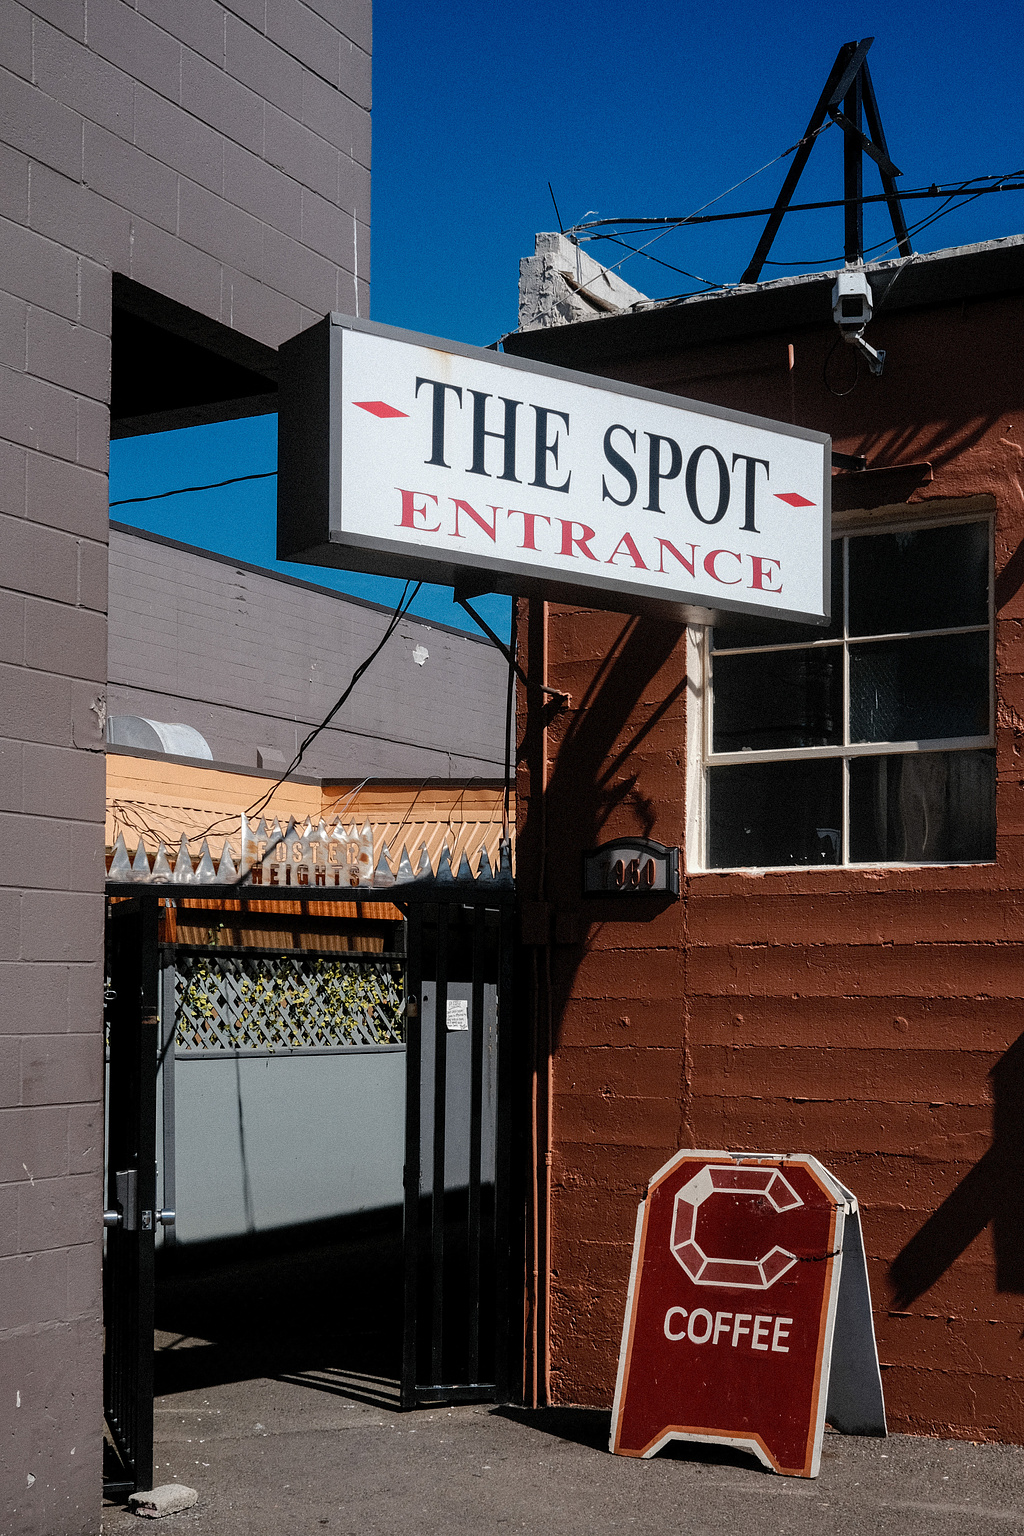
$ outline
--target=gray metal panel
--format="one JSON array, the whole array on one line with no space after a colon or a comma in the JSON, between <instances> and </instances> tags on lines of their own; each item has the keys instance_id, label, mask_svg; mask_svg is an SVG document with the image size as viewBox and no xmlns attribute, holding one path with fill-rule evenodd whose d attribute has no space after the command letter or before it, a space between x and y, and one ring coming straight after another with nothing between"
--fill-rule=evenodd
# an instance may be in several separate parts
<instances>
[{"instance_id":1,"label":"gray metal panel","mask_svg":"<svg viewBox=\"0 0 1024 1536\"><path fill-rule=\"evenodd\" d=\"M469 1183L470 1155L471 1060L471 1031L454 1029L447 1032L445 1116L445 1190L466 1189ZM484 1049L480 1175L482 1184L494 1184L497 1076L497 987L491 983L483 985ZM425 983L422 991L421 1114L421 1188L431 1189L434 1124L434 1073L436 1026L434 983ZM472 983L448 981L447 1002L465 1001L470 1016L472 1012Z\"/></svg>"},{"instance_id":2,"label":"gray metal panel","mask_svg":"<svg viewBox=\"0 0 1024 1536\"><path fill-rule=\"evenodd\" d=\"M280 753L283 767L309 729L327 714L354 670L378 641L388 620L383 610L157 540L112 528L110 554L109 713L181 721L199 731L211 745L215 761L253 768L258 750ZM313 744L303 767L318 777L502 777L507 663L492 646L411 618L405 621L353 693L341 718ZM423 645L430 655L418 666L412 653Z\"/></svg>"},{"instance_id":3,"label":"gray metal panel","mask_svg":"<svg viewBox=\"0 0 1024 1536\"><path fill-rule=\"evenodd\" d=\"M835 1429L847 1434L885 1436L887 1432L883 1393L873 1323L868 1279L859 1212L855 1211L844 1220L842 1267L836 1311L826 1416Z\"/></svg>"},{"instance_id":4,"label":"gray metal panel","mask_svg":"<svg viewBox=\"0 0 1024 1536\"><path fill-rule=\"evenodd\" d=\"M179 1055L175 1063L175 1189L179 1244L262 1231L400 1204L402 1198L404 1155L405 1051L382 1051L217 1060Z\"/></svg>"}]
</instances>

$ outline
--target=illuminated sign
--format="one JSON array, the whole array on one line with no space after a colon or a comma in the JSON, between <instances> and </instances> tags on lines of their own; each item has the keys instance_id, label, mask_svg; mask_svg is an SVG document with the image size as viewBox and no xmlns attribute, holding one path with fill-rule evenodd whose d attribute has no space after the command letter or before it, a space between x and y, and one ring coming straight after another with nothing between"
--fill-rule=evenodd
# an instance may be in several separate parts
<instances>
[{"instance_id":1,"label":"illuminated sign","mask_svg":"<svg viewBox=\"0 0 1024 1536\"><path fill-rule=\"evenodd\" d=\"M650 1457L672 1439L729 1445L749 1451L777 1473L809 1477L817 1476L825 1421L846 1432L885 1435L886 1427L857 1202L814 1157L682 1151L654 1176L639 1209L612 1422L611 1449L618 1454Z\"/></svg>"},{"instance_id":2,"label":"illuminated sign","mask_svg":"<svg viewBox=\"0 0 1024 1536\"><path fill-rule=\"evenodd\" d=\"M281 558L455 585L462 590L534 594L628 611L653 611L699 618L719 609L816 622L828 617L831 440L822 433L497 353L332 315L280 348L278 553Z\"/></svg>"}]
</instances>

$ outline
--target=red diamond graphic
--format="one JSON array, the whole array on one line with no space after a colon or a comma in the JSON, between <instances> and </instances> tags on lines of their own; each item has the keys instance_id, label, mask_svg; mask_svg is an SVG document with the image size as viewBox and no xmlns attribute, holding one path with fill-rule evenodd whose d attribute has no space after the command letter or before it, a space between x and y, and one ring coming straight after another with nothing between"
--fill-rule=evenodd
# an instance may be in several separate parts
<instances>
[{"instance_id":1,"label":"red diamond graphic","mask_svg":"<svg viewBox=\"0 0 1024 1536\"><path fill-rule=\"evenodd\" d=\"M777 499L779 499L793 507L810 507L817 504L795 492L790 492L786 493L775 493Z\"/></svg>"},{"instance_id":2,"label":"red diamond graphic","mask_svg":"<svg viewBox=\"0 0 1024 1536\"><path fill-rule=\"evenodd\" d=\"M353 404L379 418L404 418L408 415L384 402L379 401L353 402Z\"/></svg>"}]
</instances>

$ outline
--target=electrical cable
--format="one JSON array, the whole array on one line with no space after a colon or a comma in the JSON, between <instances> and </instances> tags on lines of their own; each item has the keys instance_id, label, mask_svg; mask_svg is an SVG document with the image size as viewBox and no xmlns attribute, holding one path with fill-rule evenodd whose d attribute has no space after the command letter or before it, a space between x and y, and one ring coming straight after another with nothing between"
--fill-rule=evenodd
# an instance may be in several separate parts
<instances>
[{"instance_id":1,"label":"electrical cable","mask_svg":"<svg viewBox=\"0 0 1024 1536\"><path fill-rule=\"evenodd\" d=\"M947 206L957 194L951 194L940 208L910 227L907 235L914 235L946 215L959 210L976 200L987 189L983 189L951 207ZM891 252L898 249L898 241L892 240L875 260L882 260ZM895 277L886 290L885 298L895 284ZM919 253L913 253L905 265L909 265ZM871 250L879 250L878 245ZM906 269L904 265L899 272Z\"/></svg>"},{"instance_id":2,"label":"electrical cable","mask_svg":"<svg viewBox=\"0 0 1024 1536\"><path fill-rule=\"evenodd\" d=\"M829 119L810 134L806 135L767 163L694 211L687 217L694 218L741 186L754 179L772 166L795 152L833 126L833 120Z\"/></svg>"},{"instance_id":3,"label":"electrical cable","mask_svg":"<svg viewBox=\"0 0 1024 1536\"><path fill-rule=\"evenodd\" d=\"M307 734L289 765L266 793L251 805L246 813L249 817L260 815L280 785L297 769L310 745L337 715L364 674L389 641L420 590L422 583L417 581L408 597L410 581L406 581L403 592L380 641L353 673L346 687L337 701L322 721Z\"/></svg>"},{"instance_id":4,"label":"electrical cable","mask_svg":"<svg viewBox=\"0 0 1024 1536\"><path fill-rule=\"evenodd\" d=\"M692 221L701 223L771 215L773 208L757 208L699 218L701 208L686 216L631 217L602 218L577 225L571 233L583 240L606 238L600 234L580 233L606 226L631 226L623 232L640 232L632 226L680 226ZM958 195L980 179L995 182L993 186L981 188L978 195L995 192L1024 190L1020 185L1001 185L1024 175L1023 169L995 176L991 174L961 179L952 184L932 182L929 186L899 190L894 194L898 200L909 200L928 197L939 198ZM888 202L891 194L885 192L858 197L788 205L786 213L861 204ZM720 197L702 207L710 207Z\"/></svg>"},{"instance_id":5,"label":"electrical cable","mask_svg":"<svg viewBox=\"0 0 1024 1536\"><path fill-rule=\"evenodd\" d=\"M591 223L580 223L566 233L573 234L605 224L670 224L674 226L683 224L703 213L704 211L800 148L807 142L834 125L831 119L809 134L745 177L687 215L652 218L629 218L596 220ZM605 238L600 236L589 236L585 238Z\"/></svg>"},{"instance_id":6,"label":"electrical cable","mask_svg":"<svg viewBox=\"0 0 1024 1536\"><path fill-rule=\"evenodd\" d=\"M109 502L110 507L147 502L187 493L206 491L234 484L274 477L279 471L270 471L233 477L219 482L178 488L150 495L118 499Z\"/></svg>"},{"instance_id":7,"label":"electrical cable","mask_svg":"<svg viewBox=\"0 0 1024 1536\"><path fill-rule=\"evenodd\" d=\"M838 347L843 343L843 338L840 333L836 338L824 361L822 371L823 381L827 390L836 398L842 398L852 393L859 383L861 374L861 364L859 354L855 355L855 372L853 381L848 389L840 390L834 389L829 381L828 374L829 367Z\"/></svg>"},{"instance_id":8,"label":"electrical cable","mask_svg":"<svg viewBox=\"0 0 1024 1536\"><path fill-rule=\"evenodd\" d=\"M988 189L982 189L965 198L959 203L951 207L944 205L929 216L918 223L914 230L920 230L927 227L948 214L959 210L976 200Z\"/></svg>"},{"instance_id":9,"label":"electrical cable","mask_svg":"<svg viewBox=\"0 0 1024 1536\"><path fill-rule=\"evenodd\" d=\"M648 260L707 285L711 288L717 288L728 285L706 279L662 259L649 254L645 249L632 247L619 237L614 235L605 235L598 237L622 246L634 254L642 255Z\"/></svg>"},{"instance_id":10,"label":"electrical cable","mask_svg":"<svg viewBox=\"0 0 1024 1536\"><path fill-rule=\"evenodd\" d=\"M662 230L639 248L628 247L629 254L611 267L603 267L600 272L586 284L581 285L580 291L585 291L590 282L596 281L598 277L617 270L629 260L631 255L647 255L646 247L672 233L677 226L673 224L668 228ZM708 282L708 280L699 277L695 280L702 282ZM616 239L612 236L602 236L597 238ZM712 285L712 287L719 286L733 286L731 285ZM618 239L617 243L623 244L626 243ZM687 272L687 276L695 276ZM655 260L656 258L648 257L648 259Z\"/></svg>"},{"instance_id":11,"label":"electrical cable","mask_svg":"<svg viewBox=\"0 0 1024 1536\"><path fill-rule=\"evenodd\" d=\"M981 195L982 190L967 197L953 209L949 206L960 193L955 191L948 195L939 208L924 216L915 223L910 225L907 230L908 237L916 234L945 215L967 205ZM764 265L784 267L806 267L825 266L833 263L845 261L845 255L833 255L828 257L811 260L789 261L765 261ZM883 252L897 248L898 243L889 236L862 251L862 256L867 256L879 251Z\"/></svg>"},{"instance_id":12,"label":"electrical cable","mask_svg":"<svg viewBox=\"0 0 1024 1536\"><path fill-rule=\"evenodd\" d=\"M793 153L809 140L815 138L834 124L830 120L816 130L782 152L771 160L695 210L685 218L671 222L668 228L661 231L640 248L628 247L630 253L613 266L606 267L586 284L582 284L582 292L600 276L616 271L630 259L630 255L646 254L646 246L651 244L662 238L679 225L694 219L705 210L789 155ZM641 223L654 221L632 220L602 220L597 223ZM577 230L594 226L579 224L567 233L573 235ZM709 283L709 281L690 273L683 273L700 282ZM734 285L724 284L710 284L710 288L722 288ZM609 236L595 238L615 238ZM621 240L616 243L625 244Z\"/></svg>"},{"instance_id":13,"label":"electrical cable","mask_svg":"<svg viewBox=\"0 0 1024 1536\"><path fill-rule=\"evenodd\" d=\"M947 195L941 207L923 218L908 228L908 235L915 235L949 213L958 211L989 191L1015 189L982 188L952 206L948 206L958 194L957 190ZM884 259L890 252L898 249L898 240L889 240L887 247L883 241L868 249L868 253L881 251L881 255L875 259ZM769 265L783 265L790 266L803 265L812 266L825 265L846 259L842 257L830 257L814 263L765 263ZM665 306L681 303L694 296L688 293L666 297L656 302ZM735 287L735 284L723 284L722 288ZM908 261L909 265L914 259L913 254ZM890 282L889 289L894 285ZM975 181L980 178L970 178Z\"/></svg>"},{"instance_id":14,"label":"electrical cable","mask_svg":"<svg viewBox=\"0 0 1024 1536\"><path fill-rule=\"evenodd\" d=\"M292 760L266 793L257 798L246 810L245 816L251 818L261 815L278 789L297 768L309 746L337 715L359 681L391 638L402 618L406 616L422 585L418 581L409 595L410 581L406 581L402 594L390 618L380 641L353 673L344 691L323 720L308 733ZM187 840L190 844L206 838L224 823L235 820L233 816L222 816L201 831L191 835Z\"/></svg>"},{"instance_id":15,"label":"electrical cable","mask_svg":"<svg viewBox=\"0 0 1024 1536\"><path fill-rule=\"evenodd\" d=\"M507 841L509 837L510 807L510 792L513 773L512 754L512 720L515 697L514 689L516 666L516 654L518 639L518 600L513 597L511 618L505 714L505 781L503 799L503 839Z\"/></svg>"}]
</instances>

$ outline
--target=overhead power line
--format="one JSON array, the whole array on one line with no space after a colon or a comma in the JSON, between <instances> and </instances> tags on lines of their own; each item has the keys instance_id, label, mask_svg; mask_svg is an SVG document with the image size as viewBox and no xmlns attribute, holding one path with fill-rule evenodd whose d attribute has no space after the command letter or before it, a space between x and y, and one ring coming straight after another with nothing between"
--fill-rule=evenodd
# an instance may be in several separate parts
<instances>
[{"instance_id":1,"label":"overhead power line","mask_svg":"<svg viewBox=\"0 0 1024 1536\"><path fill-rule=\"evenodd\" d=\"M271 471L238 476L212 483L183 487L149 495L123 498L109 502L110 507L132 504L136 504L188 493L206 491L234 484L274 477L279 473L275 471Z\"/></svg>"},{"instance_id":2,"label":"overhead power line","mask_svg":"<svg viewBox=\"0 0 1024 1536\"><path fill-rule=\"evenodd\" d=\"M278 789L299 766L308 748L320 733L333 721L348 699L357 684L392 637L401 621L407 614L423 583L416 582L410 595L410 581L406 581L399 601L391 615L380 640L353 672L345 689L327 714L305 737L290 763L265 792L247 808L245 815L250 818L258 817L264 812ZM189 842L205 839L226 823L234 819L230 816L223 816L212 822L200 832L190 835ZM278 843L279 839L268 845L267 852Z\"/></svg>"},{"instance_id":3,"label":"overhead power line","mask_svg":"<svg viewBox=\"0 0 1024 1536\"><path fill-rule=\"evenodd\" d=\"M247 813L251 817L261 814L281 784L298 768L309 746L337 715L362 677L392 637L420 590L422 583L417 581L409 595L410 581L406 581L402 594L390 618L380 641L353 672L348 683L339 698L321 722L306 735L289 765L266 793L250 806Z\"/></svg>"},{"instance_id":4,"label":"overhead power line","mask_svg":"<svg viewBox=\"0 0 1024 1536\"><path fill-rule=\"evenodd\" d=\"M634 217L606 218L578 225L570 234L613 226L626 234L630 231L623 226L644 228L666 226L672 228L692 224L701 224L764 216L772 212L771 207L714 214L692 214L684 216ZM995 178L981 177L969 178L956 183L932 184L927 188L897 191L896 196L901 201L929 198L943 200L966 193L972 188L971 197L994 193L1024 190L1024 181L1013 180L1024 175L1023 169ZM880 193L851 198L825 200L789 205L787 212L810 211L888 201L888 194ZM992 178L998 184L977 189L975 182ZM582 235L583 239L611 238L599 233Z\"/></svg>"}]
</instances>

